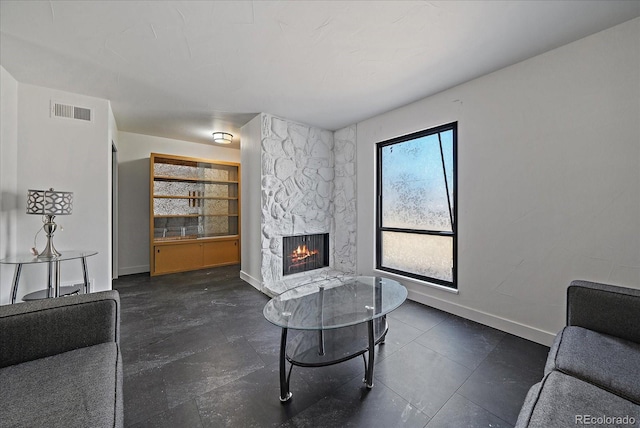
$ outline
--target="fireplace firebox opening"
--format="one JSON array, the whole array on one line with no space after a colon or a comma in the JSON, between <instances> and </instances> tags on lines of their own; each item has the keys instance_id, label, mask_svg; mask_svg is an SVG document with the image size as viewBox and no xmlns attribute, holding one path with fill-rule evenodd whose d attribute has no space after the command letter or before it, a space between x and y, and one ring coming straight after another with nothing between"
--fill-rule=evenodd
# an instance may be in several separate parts
<instances>
[{"instance_id":1,"label":"fireplace firebox opening","mask_svg":"<svg viewBox=\"0 0 640 428\"><path fill-rule=\"evenodd\" d=\"M325 267L329 265L329 233L323 234L304 235L283 237L283 276Z\"/></svg>"}]
</instances>

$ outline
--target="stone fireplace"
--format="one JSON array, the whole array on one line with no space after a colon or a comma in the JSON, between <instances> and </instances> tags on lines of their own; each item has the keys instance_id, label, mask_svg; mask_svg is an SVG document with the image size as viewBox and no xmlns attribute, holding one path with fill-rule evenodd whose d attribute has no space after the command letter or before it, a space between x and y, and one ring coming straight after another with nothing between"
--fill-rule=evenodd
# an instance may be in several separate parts
<instances>
[{"instance_id":1,"label":"stone fireplace","mask_svg":"<svg viewBox=\"0 0 640 428\"><path fill-rule=\"evenodd\" d=\"M275 295L301 283L320 277L332 277L356 273L355 237L356 231L355 152L355 125L333 132L290 121L262 113L243 128L242 143L243 185L243 248L252 245L246 252L255 251L256 237L260 243L260 253L251 253L252 259L260 259L255 267L245 262L246 256L244 250L241 277L268 295ZM284 237L294 237L303 235L322 235L326 254L323 261L324 266L307 271L299 271L297 266L291 269L287 266L289 251L284 249ZM254 235L248 236L244 221L257 222L257 218L248 219L247 215L255 215L254 210L247 214L245 187L260 182L259 237ZM259 166L259 181L256 175Z\"/></svg>"}]
</instances>

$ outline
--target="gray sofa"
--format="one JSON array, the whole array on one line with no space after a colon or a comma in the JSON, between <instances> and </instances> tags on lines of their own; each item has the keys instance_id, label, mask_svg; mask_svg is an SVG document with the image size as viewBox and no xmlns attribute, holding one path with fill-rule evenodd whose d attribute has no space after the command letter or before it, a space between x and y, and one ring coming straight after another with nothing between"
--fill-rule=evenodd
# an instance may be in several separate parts
<instances>
[{"instance_id":1,"label":"gray sofa","mask_svg":"<svg viewBox=\"0 0 640 428\"><path fill-rule=\"evenodd\" d=\"M121 427L123 423L122 376L122 360L119 346L120 322L120 303L117 291L101 292L0 306L0 427Z\"/></svg>"},{"instance_id":2,"label":"gray sofa","mask_svg":"<svg viewBox=\"0 0 640 428\"><path fill-rule=\"evenodd\" d=\"M531 427L550 428L574 427L584 425L597 426L640 427L640 290L584 281L573 281L567 290L567 326L557 335L549 353L543 379L529 390L516 424L516 428Z\"/></svg>"}]
</instances>

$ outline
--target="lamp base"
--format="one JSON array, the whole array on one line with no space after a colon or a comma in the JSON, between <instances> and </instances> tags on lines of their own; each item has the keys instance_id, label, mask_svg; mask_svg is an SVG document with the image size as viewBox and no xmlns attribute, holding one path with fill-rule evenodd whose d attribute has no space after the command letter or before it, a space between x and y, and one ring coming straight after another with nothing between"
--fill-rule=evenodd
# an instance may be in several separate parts
<instances>
[{"instance_id":1,"label":"lamp base","mask_svg":"<svg viewBox=\"0 0 640 428\"><path fill-rule=\"evenodd\" d=\"M58 257L62 254L61 253L57 251L53 244L52 240L48 239L47 244L45 248L42 252L38 254L37 258L51 258Z\"/></svg>"},{"instance_id":2,"label":"lamp base","mask_svg":"<svg viewBox=\"0 0 640 428\"><path fill-rule=\"evenodd\" d=\"M53 220L55 216L47 215L47 221L44 223L43 228L45 231L47 238L47 243L45 249L36 257L41 258L51 258L58 257L62 254L57 251L53 243L53 235L57 227L56 223Z\"/></svg>"}]
</instances>

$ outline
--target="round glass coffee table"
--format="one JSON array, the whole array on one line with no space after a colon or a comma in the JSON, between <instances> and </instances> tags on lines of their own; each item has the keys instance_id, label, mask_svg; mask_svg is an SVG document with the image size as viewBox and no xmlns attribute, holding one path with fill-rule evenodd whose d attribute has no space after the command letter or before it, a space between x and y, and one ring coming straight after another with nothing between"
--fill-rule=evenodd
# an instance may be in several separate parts
<instances>
[{"instance_id":1,"label":"round glass coffee table","mask_svg":"<svg viewBox=\"0 0 640 428\"><path fill-rule=\"evenodd\" d=\"M299 286L286 291L270 300L263 309L265 319L282 329L280 352L280 400L285 403L293 396L289 389L289 380L293 366L310 367L320 367L339 363L361 355L365 365L365 383L368 389L373 387L374 354L376 344L383 343L388 330L386 315L401 305L407 297L407 289L396 281L380 277L353 277L328 279ZM289 329L301 331L294 339L287 343L287 334ZM286 370L286 360L290 363L289 373ZM368 352L368 360L364 355Z\"/></svg>"}]
</instances>

